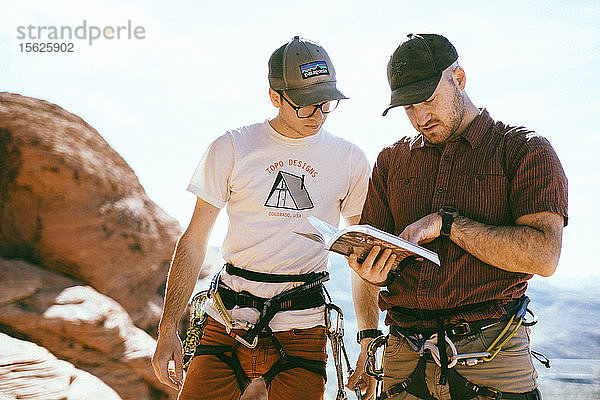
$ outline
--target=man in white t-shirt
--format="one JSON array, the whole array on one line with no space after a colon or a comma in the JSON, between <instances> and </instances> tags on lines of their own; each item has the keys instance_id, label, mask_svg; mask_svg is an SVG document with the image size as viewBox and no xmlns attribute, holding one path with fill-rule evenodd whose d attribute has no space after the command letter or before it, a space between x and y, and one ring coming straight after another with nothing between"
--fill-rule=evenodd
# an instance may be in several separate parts
<instances>
[{"instance_id":1,"label":"man in white t-shirt","mask_svg":"<svg viewBox=\"0 0 600 400\"><path fill-rule=\"evenodd\" d=\"M295 232L315 232L307 219L311 215L337 226L341 214L349 225L358 222L366 194L370 168L364 154L358 147L323 130L327 114L336 108L339 100L347 98L337 89L334 68L326 51L314 42L296 37L276 50L269 59L269 96L278 113L275 118L228 132L216 139L206 151L191 180L188 190L198 197L195 210L190 223L178 242L169 273L157 347L152 362L157 376L163 383L180 390L179 399L238 399L250 380L264 375L269 399L322 399L325 385L326 335L324 324L324 300L320 285L311 283L326 272L328 256L322 245L301 236ZM203 334L183 381L181 344L177 335L178 322L192 293L204 257L211 229L220 210L225 206L229 221L228 231L221 248L221 254L227 263L219 278L218 291L228 311L226 318L259 326L260 330L227 329L222 311L209 302L206 307L207 314ZM280 302L277 311L264 326L260 326L259 316L265 301L301 285L307 288ZM251 332L256 334L256 347L241 345L233 338L253 340ZM175 370L168 373L169 360L174 360Z\"/></svg>"}]
</instances>

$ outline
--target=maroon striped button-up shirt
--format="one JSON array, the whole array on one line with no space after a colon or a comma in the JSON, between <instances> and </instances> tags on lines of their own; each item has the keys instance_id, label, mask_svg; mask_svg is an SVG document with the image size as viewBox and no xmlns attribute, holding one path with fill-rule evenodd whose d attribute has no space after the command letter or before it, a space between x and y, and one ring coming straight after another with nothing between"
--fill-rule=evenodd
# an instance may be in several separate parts
<instances>
[{"instance_id":1,"label":"maroon striped button-up shirt","mask_svg":"<svg viewBox=\"0 0 600 400\"><path fill-rule=\"evenodd\" d=\"M482 110L461 136L448 142L444 148L426 143L422 135L404 138L381 152L374 167L361 221L397 235L408 225L446 205L456 206L463 216L487 224L498 226L513 226L518 216L545 211L561 214L567 223L567 180L559 160L549 142L544 138L522 127L512 127L493 121L486 110ZM486 302L485 306L455 315L447 321L451 323L498 317L504 314L503 304L524 294L531 275L506 271L487 264L471 255L448 239L438 238L424 246L440 254L441 267L427 261L411 264L380 294L379 305L382 310L388 310L385 323L424 329L434 327L434 321L426 322L393 310L393 306L413 309L440 310Z\"/></svg>"}]
</instances>

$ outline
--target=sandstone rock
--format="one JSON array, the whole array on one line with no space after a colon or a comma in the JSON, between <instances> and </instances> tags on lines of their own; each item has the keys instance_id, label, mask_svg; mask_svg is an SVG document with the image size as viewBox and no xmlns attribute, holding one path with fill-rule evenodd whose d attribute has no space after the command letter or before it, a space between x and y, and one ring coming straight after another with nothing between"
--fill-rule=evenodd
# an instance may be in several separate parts
<instances>
[{"instance_id":1,"label":"sandstone rock","mask_svg":"<svg viewBox=\"0 0 600 400\"><path fill-rule=\"evenodd\" d=\"M159 382L153 374L151 359L155 346L155 340L142 330L136 327L127 313L118 303L90 287L55 273L19 260L7 260L0 258L0 330L14 336L34 342L48 349L56 356L100 378L125 399L160 399L175 398L175 392ZM3 290L9 283L12 287L10 291Z\"/></svg>"},{"instance_id":2,"label":"sandstone rock","mask_svg":"<svg viewBox=\"0 0 600 400\"><path fill-rule=\"evenodd\" d=\"M79 280L116 300L130 313L137 325L149 331L155 328L160 315L165 279L170 258L180 231L179 224L150 200L130 167L93 128L80 118L48 102L8 93L0 93L0 256L7 258L20 258ZM15 296L14 292L3 292L4 301Z\"/></svg>"},{"instance_id":3,"label":"sandstone rock","mask_svg":"<svg viewBox=\"0 0 600 400\"><path fill-rule=\"evenodd\" d=\"M77 369L70 363L57 359L45 349L32 343L16 339L4 334L0 333L0 399L62 400L120 400L121 398L118 394L99 379L88 373Z\"/></svg>"}]
</instances>

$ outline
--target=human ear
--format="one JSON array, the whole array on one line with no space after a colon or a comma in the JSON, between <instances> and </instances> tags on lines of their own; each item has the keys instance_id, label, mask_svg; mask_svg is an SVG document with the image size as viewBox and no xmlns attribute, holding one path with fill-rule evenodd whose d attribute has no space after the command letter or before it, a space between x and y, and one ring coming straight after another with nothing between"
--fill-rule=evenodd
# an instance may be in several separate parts
<instances>
[{"instance_id":1,"label":"human ear","mask_svg":"<svg viewBox=\"0 0 600 400\"><path fill-rule=\"evenodd\" d=\"M459 66L453 70L453 76L459 89L464 91L466 84L466 76L465 72L462 67Z\"/></svg>"},{"instance_id":2,"label":"human ear","mask_svg":"<svg viewBox=\"0 0 600 400\"><path fill-rule=\"evenodd\" d=\"M281 107L281 99L280 94L271 88L269 88L269 96L272 103L274 107L279 108Z\"/></svg>"}]
</instances>

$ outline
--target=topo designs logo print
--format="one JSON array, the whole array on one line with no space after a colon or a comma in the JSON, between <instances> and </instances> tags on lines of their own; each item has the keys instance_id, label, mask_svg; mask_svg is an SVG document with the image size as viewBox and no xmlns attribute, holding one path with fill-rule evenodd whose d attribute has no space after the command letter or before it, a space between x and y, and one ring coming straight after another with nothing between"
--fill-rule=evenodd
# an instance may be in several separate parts
<instances>
[{"instance_id":1,"label":"topo designs logo print","mask_svg":"<svg viewBox=\"0 0 600 400\"><path fill-rule=\"evenodd\" d=\"M279 171L265 202L264 206L282 209L301 210L315 208L304 183L304 175L299 176L283 171Z\"/></svg>"},{"instance_id":2,"label":"topo designs logo print","mask_svg":"<svg viewBox=\"0 0 600 400\"><path fill-rule=\"evenodd\" d=\"M329 75L328 67L325 61L317 61L299 66L303 79L305 79L316 76L323 75Z\"/></svg>"}]
</instances>

